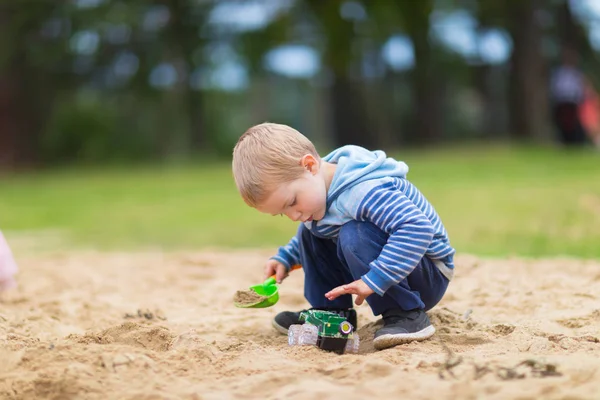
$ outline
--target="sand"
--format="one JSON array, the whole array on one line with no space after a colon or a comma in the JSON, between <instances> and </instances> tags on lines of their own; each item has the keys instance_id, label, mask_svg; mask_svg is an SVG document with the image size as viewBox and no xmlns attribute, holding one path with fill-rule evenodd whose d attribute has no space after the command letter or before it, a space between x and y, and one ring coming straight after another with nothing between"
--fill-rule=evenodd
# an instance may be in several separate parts
<instances>
[{"instance_id":1,"label":"sand","mask_svg":"<svg viewBox=\"0 0 600 400\"><path fill-rule=\"evenodd\" d=\"M278 334L270 325L271 318L279 311L307 306L302 294L303 271L295 271L280 287L281 300L274 307L263 309L238 309L231 302L235 292L262 281L262 263L270 253L263 251L164 253L112 253L72 251L33 255L19 252L18 289L3 295L0 305L0 399L348 399L383 398L430 399L597 399L600 395L600 262L565 259L542 260L504 259L482 259L464 255L458 256L456 276L443 302L429 314L438 331L432 340L375 352L371 337L378 324L367 306L358 307L361 342L359 354L336 355L311 347L289 347L285 336Z\"/></svg>"},{"instance_id":2,"label":"sand","mask_svg":"<svg viewBox=\"0 0 600 400\"><path fill-rule=\"evenodd\" d=\"M268 298L268 296L260 295L253 290L250 289L246 290L238 290L234 295L233 299L233 303L240 306L245 307L257 304Z\"/></svg>"}]
</instances>

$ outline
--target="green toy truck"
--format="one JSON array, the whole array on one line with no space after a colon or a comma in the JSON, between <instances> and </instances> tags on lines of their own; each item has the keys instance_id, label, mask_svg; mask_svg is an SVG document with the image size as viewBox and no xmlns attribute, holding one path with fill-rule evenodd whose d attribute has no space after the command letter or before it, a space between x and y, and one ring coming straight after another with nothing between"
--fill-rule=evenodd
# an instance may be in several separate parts
<instances>
[{"instance_id":1,"label":"green toy truck","mask_svg":"<svg viewBox=\"0 0 600 400\"><path fill-rule=\"evenodd\" d=\"M327 311L311 310L307 310L300 313L300 320L304 321L304 324L291 325L288 331L288 341L289 345L315 345L324 350L334 352L338 354L351 353L357 353L359 346L359 337L354 328L345 318L335 313Z\"/></svg>"}]
</instances>

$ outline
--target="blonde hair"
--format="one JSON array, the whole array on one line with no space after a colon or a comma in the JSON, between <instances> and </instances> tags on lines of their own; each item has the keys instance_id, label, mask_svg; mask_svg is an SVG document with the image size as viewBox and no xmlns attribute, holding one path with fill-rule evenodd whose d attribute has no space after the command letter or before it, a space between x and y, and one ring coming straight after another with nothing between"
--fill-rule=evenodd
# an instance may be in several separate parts
<instances>
[{"instance_id":1,"label":"blonde hair","mask_svg":"<svg viewBox=\"0 0 600 400\"><path fill-rule=\"evenodd\" d=\"M233 151L232 169L237 188L245 202L250 206L255 207L267 198L270 192L278 185L292 181L300 177L305 170L300 162L304 155L311 154L320 162L320 158L312 142L298 131L286 125L270 123L263 123L249 128L239 139Z\"/></svg>"}]
</instances>

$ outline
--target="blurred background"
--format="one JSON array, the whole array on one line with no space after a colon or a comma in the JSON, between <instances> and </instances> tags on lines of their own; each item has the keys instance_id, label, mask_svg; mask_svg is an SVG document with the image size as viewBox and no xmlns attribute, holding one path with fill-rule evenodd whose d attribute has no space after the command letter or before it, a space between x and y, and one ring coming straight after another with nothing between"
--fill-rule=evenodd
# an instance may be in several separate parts
<instances>
[{"instance_id":1,"label":"blurred background","mask_svg":"<svg viewBox=\"0 0 600 400\"><path fill-rule=\"evenodd\" d=\"M186 248L275 246L284 243L295 230L295 223L263 216L247 208L236 193L229 169L231 151L238 137L251 125L268 121L292 125L314 141L322 153L348 143L382 149L410 164L410 177L438 209L458 250L490 255L568 255L600 258L600 157L593 149L600 127L600 107L594 87L600 88L600 0L218 0L70 0L0 0L0 227L13 242L22 241L43 247L86 246L105 248Z\"/></svg>"}]
</instances>

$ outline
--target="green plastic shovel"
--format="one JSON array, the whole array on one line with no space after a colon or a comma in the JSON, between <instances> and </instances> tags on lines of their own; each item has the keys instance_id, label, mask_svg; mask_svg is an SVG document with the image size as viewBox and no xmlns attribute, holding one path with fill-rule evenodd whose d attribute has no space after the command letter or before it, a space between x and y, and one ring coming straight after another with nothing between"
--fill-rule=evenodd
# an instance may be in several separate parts
<instances>
[{"instance_id":1,"label":"green plastic shovel","mask_svg":"<svg viewBox=\"0 0 600 400\"><path fill-rule=\"evenodd\" d=\"M239 308L264 308L272 306L278 302L279 298L278 287L276 283L275 274L263 282L262 284L251 286L248 293L253 297L256 298L256 302L250 301L238 301L234 300L234 305ZM301 268L301 265L293 265L290 270L290 272Z\"/></svg>"}]
</instances>

